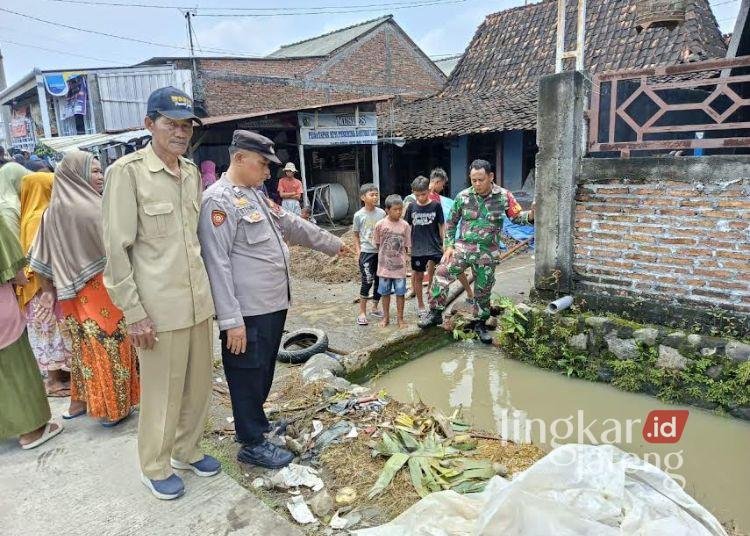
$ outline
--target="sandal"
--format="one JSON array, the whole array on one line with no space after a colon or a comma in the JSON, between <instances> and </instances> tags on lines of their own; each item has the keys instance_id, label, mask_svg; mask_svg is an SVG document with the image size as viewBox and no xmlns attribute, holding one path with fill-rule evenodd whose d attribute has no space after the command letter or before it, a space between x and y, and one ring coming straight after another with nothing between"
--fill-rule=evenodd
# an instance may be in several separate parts
<instances>
[{"instance_id":1,"label":"sandal","mask_svg":"<svg viewBox=\"0 0 750 536\"><path fill-rule=\"evenodd\" d=\"M30 443L20 446L24 450L29 450L39 446L51 439L63 431L63 426L61 423L57 423L53 421L51 421L46 424L43 432L41 436L36 440ZM52 424L57 425L56 429L52 430Z\"/></svg>"},{"instance_id":2,"label":"sandal","mask_svg":"<svg viewBox=\"0 0 750 536\"><path fill-rule=\"evenodd\" d=\"M357 317L357 324L361 326L365 326L369 324L366 315L361 315Z\"/></svg>"},{"instance_id":3,"label":"sandal","mask_svg":"<svg viewBox=\"0 0 750 536\"><path fill-rule=\"evenodd\" d=\"M126 415L119 419L114 421L104 420L100 421L101 425L106 428L110 428L114 427L118 425L130 417L134 412L134 408L131 407L130 411Z\"/></svg>"},{"instance_id":4,"label":"sandal","mask_svg":"<svg viewBox=\"0 0 750 536\"><path fill-rule=\"evenodd\" d=\"M68 411L70 410L65 410L62 414L62 418L66 420L74 419L75 418L86 414L88 409L84 408L77 412L72 414Z\"/></svg>"}]
</instances>

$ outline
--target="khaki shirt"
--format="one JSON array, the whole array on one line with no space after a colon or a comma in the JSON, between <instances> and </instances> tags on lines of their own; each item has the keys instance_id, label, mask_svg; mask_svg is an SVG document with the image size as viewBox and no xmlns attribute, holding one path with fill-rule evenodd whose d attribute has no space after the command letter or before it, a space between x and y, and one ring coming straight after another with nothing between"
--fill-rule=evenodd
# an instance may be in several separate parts
<instances>
[{"instance_id":1,"label":"khaki shirt","mask_svg":"<svg viewBox=\"0 0 750 536\"><path fill-rule=\"evenodd\" d=\"M333 256L340 251L342 243L339 238L272 203L260 190L233 185L225 174L221 179L206 189L203 197L198 234L215 301L219 329L224 330L244 325L243 317L267 314L290 308L291 300L289 267L290 263L288 244L305 246Z\"/></svg>"},{"instance_id":2,"label":"khaki shirt","mask_svg":"<svg viewBox=\"0 0 750 536\"><path fill-rule=\"evenodd\" d=\"M183 329L200 323L213 315L214 310L207 273L202 259L197 233L197 229L201 198L201 180L197 167L190 160L180 157L180 177L168 170L149 144L146 148L120 158L107 171L106 184L103 196L103 233L107 262L104 273L104 282L115 305L122 310L128 325L150 316L159 332Z\"/></svg>"}]
</instances>

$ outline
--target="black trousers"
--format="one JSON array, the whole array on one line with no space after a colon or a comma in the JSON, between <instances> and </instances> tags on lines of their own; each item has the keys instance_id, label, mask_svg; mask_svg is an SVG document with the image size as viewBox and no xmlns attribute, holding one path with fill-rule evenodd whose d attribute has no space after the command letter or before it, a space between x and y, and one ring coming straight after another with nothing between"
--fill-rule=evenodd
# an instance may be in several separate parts
<instances>
[{"instance_id":1,"label":"black trousers","mask_svg":"<svg viewBox=\"0 0 750 536\"><path fill-rule=\"evenodd\" d=\"M283 310L273 313L244 317L247 339L245 354L232 354L226 347L226 330L220 333L223 364L231 399L237 441L250 446L263 442L269 424L263 409L263 405L267 398L273 382L277 352L281 341L287 310Z\"/></svg>"}]
</instances>

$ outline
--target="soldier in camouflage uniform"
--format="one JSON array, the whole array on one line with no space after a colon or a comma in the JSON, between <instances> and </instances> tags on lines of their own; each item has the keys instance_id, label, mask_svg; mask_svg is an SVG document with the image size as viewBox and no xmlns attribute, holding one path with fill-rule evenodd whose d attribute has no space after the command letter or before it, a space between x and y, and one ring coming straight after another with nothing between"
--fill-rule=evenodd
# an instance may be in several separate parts
<instances>
[{"instance_id":1,"label":"soldier in camouflage uniform","mask_svg":"<svg viewBox=\"0 0 750 536\"><path fill-rule=\"evenodd\" d=\"M442 323L442 314L447 302L449 286L466 268L471 268L475 275L475 299L474 312L480 321L475 328L482 342L491 342L491 336L487 333L484 321L490 317L490 298L495 279L495 269L500 253L499 243L503 224L503 212L513 223L524 224L533 222L534 216L533 210L523 212L511 192L496 185L490 164L484 160L475 160L470 167L470 177L472 186L460 192L456 197L451 217L446 223L443 259L436 271L431 291L430 311L418 325L425 328Z\"/></svg>"}]
</instances>

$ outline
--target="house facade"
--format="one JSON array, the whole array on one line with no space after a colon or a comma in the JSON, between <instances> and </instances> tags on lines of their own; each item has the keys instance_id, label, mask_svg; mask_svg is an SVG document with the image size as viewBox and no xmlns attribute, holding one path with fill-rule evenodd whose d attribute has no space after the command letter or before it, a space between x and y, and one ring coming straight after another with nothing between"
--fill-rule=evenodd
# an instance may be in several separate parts
<instances>
[{"instance_id":1,"label":"house facade","mask_svg":"<svg viewBox=\"0 0 750 536\"><path fill-rule=\"evenodd\" d=\"M395 191L406 191L412 178L440 165L451 174L451 193L455 194L465 187L468 164L475 158L484 158L494 165L499 184L514 191L533 189L526 180L533 177L536 148L537 98L539 78L555 72L557 2L548 0L489 14L481 25L442 90L433 96L398 105L380 116L379 126L383 135L403 137L407 143L402 149L391 147L381 160L381 181ZM675 64L724 57L727 47L707 0L689 1L686 22L674 30L657 28L639 33L635 30L636 0L588 0L586 15L585 68L590 74L613 70ZM568 25L566 41L571 44L575 41L575 25ZM569 5L568 20L575 20L575 2ZM529 200L522 192L519 198Z\"/></svg>"},{"instance_id":2,"label":"house facade","mask_svg":"<svg viewBox=\"0 0 750 536\"><path fill-rule=\"evenodd\" d=\"M172 65L179 69L194 69L196 75L195 98L204 108L207 116L213 116L260 112L389 94L412 94L422 96L433 94L441 89L446 79L445 75L396 23L393 16L389 15L284 46L263 58L222 57L195 58L194 62L189 58L152 58L141 65Z\"/></svg>"}]
</instances>

